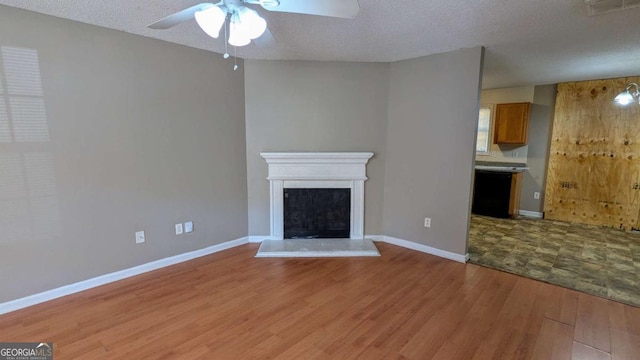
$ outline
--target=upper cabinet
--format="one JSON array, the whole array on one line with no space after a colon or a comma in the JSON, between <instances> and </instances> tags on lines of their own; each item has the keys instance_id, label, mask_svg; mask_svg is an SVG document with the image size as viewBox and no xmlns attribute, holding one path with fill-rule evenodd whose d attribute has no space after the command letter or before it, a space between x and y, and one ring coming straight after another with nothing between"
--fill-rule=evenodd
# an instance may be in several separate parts
<instances>
[{"instance_id":1,"label":"upper cabinet","mask_svg":"<svg viewBox=\"0 0 640 360\"><path fill-rule=\"evenodd\" d=\"M528 128L530 109L530 103L526 102L524 103L519 103L497 104L495 116L494 143L499 144L506 144L523 145L527 143L528 135Z\"/></svg>"}]
</instances>

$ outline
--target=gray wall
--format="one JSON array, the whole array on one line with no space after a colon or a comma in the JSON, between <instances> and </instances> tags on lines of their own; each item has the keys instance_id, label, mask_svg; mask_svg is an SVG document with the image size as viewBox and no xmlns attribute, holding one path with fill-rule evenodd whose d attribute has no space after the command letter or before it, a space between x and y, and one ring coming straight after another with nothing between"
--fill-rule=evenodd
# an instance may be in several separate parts
<instances>
[{"instance_id":1,"label":"gray wall","mask_svg":"<svg viewBox=\"0 0 640 360\"><path fill-rule=\"evenodd\" d=\"M373 235L382 234L382 219L386 131L389 73L389 64L291 61L245 61L245 79L249 232L250 235L269 235L269 192L266 162L258 153L268 151L371 151L376 153L367 166L368 179L365 183L365 233Z\"/></svg>"},{"instance_id":2,"label":"gray wall","mask_svg":"<svg viewBox=\"0 0 640 360\"><path fill-rule=\"evenodd\" d=\"M228 62L215 54L106 29L0 6L0 233L0 303L9 300L237 238L269 233L267 166L258 153L265 151L373 151L376 155L369 163L366 187L365 233L393 236L461 254L465 252L482 53L479 47L390 64L354 63L248 61L235 73ZM190 220L195 221L195 233L175 237L173 224ZM135 230L146 230L147 242L138 246L134 242ZM425 215L434 218L431 230L421 227Z\"/></svg>"},{"instance_id":3,"label":"gray wall","mask_svg":"<svg viewBox=\"0 0 640 360\"><path fill-rule=\"evenodd\" d=\"M527 163L529 170L524 173L524 178L521 196L521 209L536 212L543 212L544 200L544 193L546 177L546 171L553 118L555 110L555 102L557 90L556 85L544 85L540 86L535 86L534 97L531 110L529 127L528 132L529 136L528 141L528 154ZM539 199L534 199L534 192L540 192L541 195Z\"/></svg>"},{"instance_id":4,"label":"gray wall","mask_svg":"<svg viewBox=\"0 0 640 360\"><path fill-rule=\"evenodd\" d=\"M232 72L230 62L215 54L106 29L0 6L0 43L4 64L0 66L0 106L0 302L6 301L162 258L245 236L247 232L247 215L243 72ZM195 221L195 233L178 237L174 235L174 222ZM147 242L137 246L133 240L135 230L146 230Z\"/></svg>"},{"instance_id":5,"label":"gray wall","mask_svg":"<svg viewBox=\"0 0 640 360\"><path fill-rule=\"evenodd\" d=\"M470 200L483 56L483 48L471 48L391 64L386 171L384 205L384 234L422 244L458 254L465 254L469 219ZM423 225L424 217L432 217L432 227L426 229Z\"/></svg>"}]
</instances>

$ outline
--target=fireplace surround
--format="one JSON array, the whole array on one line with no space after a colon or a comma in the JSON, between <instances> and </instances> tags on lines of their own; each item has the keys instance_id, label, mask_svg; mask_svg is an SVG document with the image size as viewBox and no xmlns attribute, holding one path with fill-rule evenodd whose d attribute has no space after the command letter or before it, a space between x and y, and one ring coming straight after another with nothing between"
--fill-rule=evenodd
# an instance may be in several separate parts
<instances>
[{"instance_id":1,"label":"fireplace surround","mask_svg":"<svg viewBox=\"0 0 640 360\"><path fill-rule=\"evenodd\" d=\"M366 174L366 164L374 154L370 152L264 152L260 154L266 161L268 165L268 179L270 186L270 238L280 240L284 239L284 189L335 188L343 188L350 189L350 225L349 238L354 239L364 239L364 183L367 179Z\"/></svg>"}]
</instances>

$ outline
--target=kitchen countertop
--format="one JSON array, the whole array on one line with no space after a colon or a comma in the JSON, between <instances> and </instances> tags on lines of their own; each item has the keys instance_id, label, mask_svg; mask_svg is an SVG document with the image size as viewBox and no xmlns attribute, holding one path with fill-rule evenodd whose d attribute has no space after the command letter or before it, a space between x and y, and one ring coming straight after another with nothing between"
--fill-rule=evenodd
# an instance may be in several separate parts
<instances>
[{"instance_id":1,"label":"kitchen countertop","mask_svg":"<svg viewBox=\"0 0 640 360\"><path fill-rule=\"evenodd\" d=\"M499 172L503 172L518 173L523 172L528 169L527 164L523 163L500 162L484 161L475 161L475 169L478 170L490 171Z\"/></svg>"}]
</instances>

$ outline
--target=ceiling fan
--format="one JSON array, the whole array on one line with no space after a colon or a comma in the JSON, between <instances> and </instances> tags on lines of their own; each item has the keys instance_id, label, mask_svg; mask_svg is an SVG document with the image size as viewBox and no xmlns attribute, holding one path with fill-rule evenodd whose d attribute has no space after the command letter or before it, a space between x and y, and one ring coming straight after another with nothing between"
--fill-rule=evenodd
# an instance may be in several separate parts
<instances>
[{"instance_id":1,"label":"ceiling fan","mask_svg":"<svg viewBox=\"0 0 640 360\"><path fill-rule=\"evenodd\" d=\"M246 5L259 5L264 9L269 11L316 15L343 18L355 18L359 10L358 0L222 0L217 3L201 3L172 14L148 26L152 29L168 29L178 24L195 18L196 22L206 34L214 38L218 38L222 28L229 20L229 36L227 40L230 45L238 47L247 45L253 40L260 38L265 32L269 35L266 22L257 12Z\"/></svg>"}]
</instances>

